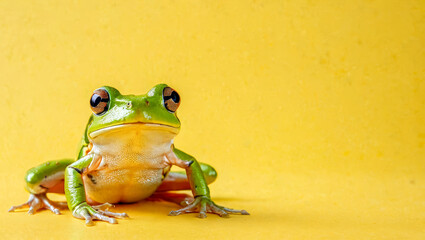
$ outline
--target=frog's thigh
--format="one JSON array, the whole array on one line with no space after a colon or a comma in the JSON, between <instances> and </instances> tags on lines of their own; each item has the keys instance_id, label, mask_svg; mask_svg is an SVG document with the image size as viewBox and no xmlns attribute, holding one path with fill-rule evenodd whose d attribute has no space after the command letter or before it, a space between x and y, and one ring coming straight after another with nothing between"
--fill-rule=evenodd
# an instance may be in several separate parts
<instances>
[{"instance_id":1,"label":"frog's thigh","mask_svg":"<svg viewBox=\"0 0 425 240\"><path fill-rule=\"evenodd\" d=\"M64 159L62 160L52 161L46 162L40 165L29 170L26 174L25 178L27 191L33 194L37 194L49 192L56 193L64 193L64 171L66 167L74 161L71 159Z\"/></svg>"},{"instance_id":2,"label":"frog's thigh","mask_svg":"<svg viewBox=\"0 0 425 240\"><path fill-rule=\"evenodd\" d=\"M184 190L191 190L190 185L187 176L185 172L175 172L171 171L166 177L163 181L162 183L157 190L157 192L169 191ZM212 184L210 183L214 182L217 177L217 173L213 167L207 164L203 163L199 163L205 178L207 184Z\"/></svg>"}]
</instances>

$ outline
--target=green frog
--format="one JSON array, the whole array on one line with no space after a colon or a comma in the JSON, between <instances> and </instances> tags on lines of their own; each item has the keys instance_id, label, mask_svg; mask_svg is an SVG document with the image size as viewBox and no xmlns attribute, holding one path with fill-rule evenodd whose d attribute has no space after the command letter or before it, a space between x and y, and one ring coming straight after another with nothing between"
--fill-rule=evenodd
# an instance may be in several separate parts
<instances>
[{"instance_id":1,"label":"green frog","mask_svg":"<svg viewBox=\"0 0 425 240\"><path fill-rule=\"evenodd\" d=\"M128 217L127 213L119 213L108 211L113 203L130 203L148 199L162 199L178 203L183 206L180 210L171 211L169 215L174 216L186 213L198 213L198 217L205 218L207 213L213 213L225 218L231 213L249 215L246 210L236 210L217 205L211 199L208 185L216 179L217 173L210 165L198 162L195 158L174 146L174 138L179 132L181 125L176 113L181 101L179 94L172 88L165 84L157 84L146 95L123 95L113 87L105 86L95 90L90 99L90 106L93 113L90 117L79 145L77 159L65 159L46 162L29 170L25 177L26 189L30 194L29 200L23 204L12 207L9 211L29 207L28 213L33 214L38 210L45 208L56 214L60 214L60 208L70 208L74 217L85 220L86 225L92 225L94 220L106 221L113 224L118 223L116 219ZM67 203L53 201L47 198L47 193L65 193ZM178 190L192 190L193 198L187 195L170 192ZM169 171L173 164L186 171Z\"/></svg>"}]
</instances>

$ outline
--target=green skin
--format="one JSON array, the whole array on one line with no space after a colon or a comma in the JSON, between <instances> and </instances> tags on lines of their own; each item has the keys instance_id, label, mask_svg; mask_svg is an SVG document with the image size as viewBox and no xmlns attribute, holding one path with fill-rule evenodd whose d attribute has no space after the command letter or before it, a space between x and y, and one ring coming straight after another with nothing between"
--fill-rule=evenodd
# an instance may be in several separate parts
<instances>
[{"instance_id":1,"label":"green skin","mask_svg":"<svg viewBox=\"0 0 425 240\"><path fill-rule=\"evenodd\" d=\"M31 169L27 173L25 178L27 191L31 194L27 203L12 207L10 212L29 205L29 213L33 215L38 209L46 208L59 215L58 207L63 207L63 203L50 201L46 196L48 192L65 192L68 207L72 212L73 216L80 219L85 219L87 225L91 225L93 220L98 220L116 223L116 218L127 217L126 213L116 213L108 211L109 203L94 201L102 205L92 207L86 194L89 179L96 183L90 173L91 165L96 164L95 156L103 156L102 150L97 150L95 155L90 148L96 148L96 144L91 137L94 132L99 132L122 125L149 124L170 129L176 136L180 128L180 122L175 113L166 108L164 97L164 89L169 87L165 84L158 84L145 95L123 95L114 88L105 86L99 89L106 91L109 97L105 111L100 114L92 113L87 125L79 148L77 160L67 159L47 162ZM217 175L216 171L209 165L197 162L195 158L176 148L172 143L167 152L166 158L170 160L163 168L163 176L159 186L155 185L154 192L151 196L173 202L180 203L184 207L169 214L173 216L185 213L198 212L198 217L205 218L207 213L213 213L225 218L230 213L239 213L247 216L246 210L236 210L216 205L211 199L208 184L214 181ZM171 194L166 191L183 190L188 190L192 190L193 198L185 198L181 195ZM169 172L170 165L177 165L185 169L185 172ZM157 137L156 132L148 136ZM103 186L108 186L108 182L102 182ZM112 141L122 141L120 137ZM113 192L110 197L115 197ZM123 167L128 164L124 162Z\"/></svg>"}]
</instances>

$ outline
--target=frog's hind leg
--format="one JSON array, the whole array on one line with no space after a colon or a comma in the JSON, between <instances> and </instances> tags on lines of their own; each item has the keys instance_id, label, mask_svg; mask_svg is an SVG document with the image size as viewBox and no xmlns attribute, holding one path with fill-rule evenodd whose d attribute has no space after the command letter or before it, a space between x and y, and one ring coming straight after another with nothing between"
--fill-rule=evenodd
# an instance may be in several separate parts
<instances>
[{"instance_id":1,"label":"frog's hind leg","mask_svg":"<svg viewBox=\"0 0 425 240\"><path fill-rule=\"evenodd\" d=\"M34 214L38 209L46 208L56 214L60 214L59 208L66 208L66 202L55 202L48 199L46 195L48 193L64 193L64 171L66 167L74 161L70 159L64 159L62 160L54 161L50 161L42 164L29 170L26 174L25 180L26 184L26 189L30 194L29 200L21 205L13 206L8 210L11 212L25 207L29 207L28 214Z\"/></svg>"},{"instance_id":2,"label":"frog's hind leg","mask_svg":"<svg viewBox=\"0 0 425 240\"><path fill-rule=\"evenodd\" d=\"M182 193L168 192L170 191L187 190L191 190L190 184L187 177L186 172L179 171L177 172L170 172L164 179L162 183L156 191L148 200L155 201L163 200L168 202L172 202L182 206L186 206L190 203L195 199L190 195ZM199 163L205 178L208 185L215 181L217 177L217 173L214 168L207 164L203 163Z\"/></svg>"}]
</instances>

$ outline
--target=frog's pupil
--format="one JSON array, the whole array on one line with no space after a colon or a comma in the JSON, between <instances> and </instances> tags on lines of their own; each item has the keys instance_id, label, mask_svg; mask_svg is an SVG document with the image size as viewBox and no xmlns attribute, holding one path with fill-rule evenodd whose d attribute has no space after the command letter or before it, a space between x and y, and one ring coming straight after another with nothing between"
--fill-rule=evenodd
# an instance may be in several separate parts
<instances>
[{"instance_id":1,"label":"frog's pupil","mask_svg":"<svg viewBox=\"0 0 425 240\"><path fill-rule=\"evenodd\" d=\"M172 100L176 103L178 103L180 101L179 94L178 96L177 92L173 91L171 95Z\"/></svg>"},{"instance_id":2,"label":"frog's pupil","mask_svg":"<svg viewBox=\"0 0 425 240\"><path fill-rule=\"evenodd\" d=\"M100 96L96 94L93 94L92 98L91 99L90 103L92 107L96 107L101 101L102 100Z\"/></svg>"}]
</instances>

